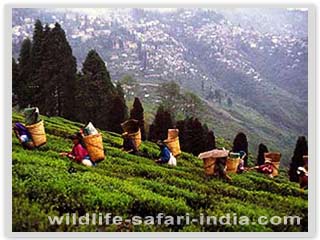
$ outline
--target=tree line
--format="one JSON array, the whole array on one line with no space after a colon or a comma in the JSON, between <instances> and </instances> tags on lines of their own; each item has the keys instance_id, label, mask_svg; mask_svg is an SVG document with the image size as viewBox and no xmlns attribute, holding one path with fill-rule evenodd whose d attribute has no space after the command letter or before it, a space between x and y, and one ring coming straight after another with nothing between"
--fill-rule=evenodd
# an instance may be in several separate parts
<instances>
[{"instance_id":1,"label":"tree line","mask_svg":"<svg viewBox=\"0 0 320 240\"><path fill-rule=\"evenodd\" d=\"M95 50L90 50L82 64L82 68L78 73L76 59L73 55L65 33L58 22L51 29L48 24L44 27L38 19L35 24L32 42L28 37L22 43L18 61L12 58L13 96L13 104L23 108L29 106L38 106L43 114L50 116L60 116L72 120L83 122L92 121L99 128L120 133L121 129L120 124L128 118L128 109L125 102L123 90L119 84L115 86L112 82L110 75L103 60Z\"/></svg>"}]
</instances>

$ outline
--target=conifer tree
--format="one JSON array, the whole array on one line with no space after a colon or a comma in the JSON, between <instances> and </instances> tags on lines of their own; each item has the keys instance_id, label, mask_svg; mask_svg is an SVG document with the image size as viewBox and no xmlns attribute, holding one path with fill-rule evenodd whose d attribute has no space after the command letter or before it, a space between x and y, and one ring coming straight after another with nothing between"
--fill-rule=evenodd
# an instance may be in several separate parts
<instances>
[{"instance_id":1,"label":"conifer tree","mask_svg":"<svg viewBox=\"0 0 320 240\"><path fill-rule=\"evenodd\" d=\"M190 152L196 156L203 152L206 146L206 140L203 127L200 121L197 118L193 120L191 130L191 134L190 138L192 142L191 143L190 148L191 146L191 150Z\"/></svg>"},{"instance_id":2,"label":"conifer tree","mask_svg":"<svg viewBox=\"0 0 320 240\"><path fill-rule=\"evenodd\" d=\"M304 155L308 155L308 145L305 136L300 136L297 141L296 144L296 145L292 159L290 166L289 173L289 175L290 181L294 182L298 182L299 180L299 178L297 172L298 167L303 166L304 164L303 157Z\"/></svg>"},{"instance_id":3,"label":"conifer tree","mask_svg":"<svg viewBox=\"0 0 320 240\"><path fill-rule=\"evenodd\" d=\"M198 119L191 118L187 118L184 122L184 127L183 125L184 130L180 129L179 130L179 134L183 135L183 138L181 142L180 140L181 148L182 150L186 152L193 153L191 154L197 155L197 153L202 151L204 139L203 138L203 129L201 124L198 120Z\"/></svg>"},{"instance_id":4,"label":"conifer tree","mask_svg":"<svg viewBox=\"0 0 320 240\"><path fill-rule=\"evenodd\" d=\"M179 131L179 140L181 149L185 151L184 149L186 148L184 147L185 141L186 136L185 131L186 133L185 128L185 120L180 120L176 122L176 127Z\"/></svg>"},{"instance_id":5,"label":"conifer tree","mask_svg":"<svg viewBox=\"0 0 320 240\"><path fill-rule=\"evenodd\" d=\"M75 91L76 83L75 85L77 67L76 60L72 53L72 50L66 38L65 32L57 22L52 30L56 43L56 53L58 53L56 56L57 64L60 69L57 76L56 75L58 85L57 88L57 93L58 115L61 116L72 119L74 118L75 98Z\"/></svg>"},{"instance_id":6,"label":"conifer tree","mask_svg":"<svg viewBox=\"0 0 320 240\"><path fill-rule=\"evenodd\" d=\"M124 97L123 89L122 88L120 84L117 84L116 89L116 94L113 96L112 101L110 105L109 118L109 126L108 130L114 132L118 133L122 133L122 130L121 123L128 119L128 111Z\"/></svg>"},{"instance_id":7,"label":"conifer tree","mask_svg":"<svg viewBox=\"0 0 320 240\"><path fill-rule=\"evenodd\" d=\"M55 62L53 58L54 45L53 40L51 29L50 29L48 24L46 24L43 35L43 41L41 44L41 51L46 54L41 55L41 66L37 69L37 73L34 78L34 82L35 82L38 90L35 92L34 99L35 105L38 106L41 112L46 115L55 115L55 93L54 95L55 89L55 81L52 79L55 74L55 67L54 69Z\"/></svg>"},{"instance_id":8,"label":"conifer tree","mask_svg":"<svg viewBox=\"0 0 320 240\"><path fill-rule=\"evenodd\" d=\"M66 38L65 32L57 22L54 28L50 29L47 25L44 32L43 42L40 50L39 51L43 56L41 60L41 64L38 77L39 81L38 85L40 93L37 98L38 104L42 105L42 111L49 115L56 115L71 119L74 119L76 76L76 59L72 54L72 50Z\"/></svg>"},{"instance_id":9,"label":"conifer tree","mask_svg":"<svg viewBox=\"0 0 320 240\"><path fill-rule=\"evenodd\" d=\"M42 50L43 46L44 34L44 30L41 21L37 19L34 26L32 45L31 57L32 61L32 76L30 84L31 92L32 96L31 101L31 105L38 105L39 100L38 102L37 96L39 96L38 92L42 90L40 88L41 82L40 84L41 79L40 78L39 73L42 63L43 57L46 53Z\"/></svg>"},{"instance_id":10,"label":"conifer tree","mask_svg":"<svg viewBox=\"0 0 320 240\"><path fill-rule=\"evenodd\" d=\"M77 107L77 117L78 121L87 122L92 121L94 125L98 127L106 130L111 129L110 118L110 106L112 103L113 98L116 94L116 90L114 86L111 81L110 75L106 68L105 63L101 58L98 53L94 50L90 50L83 64L82 73L79 77L77 82L78 88L77 87L76 101L79 105Z\"/></svg>"},{"instance_id":11,"label":"conifer tree","mask_svg":"<svg viewBox=\"0 0 320 240\"><path fill-rule=\"evenodd\" d=\"M136 97L134 100L133 107L130 112L130 119L135 119L139 121L139 125L141 133L141 137L143 141L146 140L146 137L144 123L144 110L140 101L139 98Z\"/></svg>"},{"instance_id":12,"label":"conifer tree","mask_svg":"<svg viewBox=\"0 0 320 240\"><path fill-rule=\"evenodd\" d=\"M206 146L204 150L204 151L208 151L214 149L216 149L216 145L214 132L211 130L207 132L206 139Z\"/></svg>"},{"instance_id":13,"label":"conifer tree","mask_svg":"<svg viewBox=\"0 0 320 240\"><path fill-rule=\"evenodd\" d=\"M30 85L32 74L31 53L31 49L32 45L29 37L22 42L21 50L20 48L19 63L19 75L15 83L14 84L14 90L17 97L17 102L20 107L23 108L29 105L32 97L31 94Z\"/></svg>"},{"instance_id":14,"label":"conifer tree","mask_svg":"<svg viewBox=\"0 0 320 240\"><path fill-rule=\"evenodd\" d=\"M180 146L183 151L191 153L197 156L200 152L208 151L216 148L215 137L213 131L209 130L206 124L202 125L200 121L196 118L197 119L191 118L186 118L185 120L181 120L177 122L176 126L179 130L179 134Z\"/></svg>"},{"instance_id":15,"label":"conifer tree","mask_svg":"<svg viewBox=\"0 0 320 240\"><path fill-rule=\"evenodd\" d=\"M232 151L234 152L238 152L243 151L247 154L246 155L244 159L244 166L247 167L248 165L248 143L247 138L245 134L241 132L239 132L236 136L234 140L233 145Z\"/></svg>"},{"instance_id":16,"label":"conifer tree","mask_svg":"<svg viewBox=\"0 0 320 240\"><path fill-rule=\"evenodd\" d=\"M268 150L267 146L262 143L260 143L258 149L257 164L258 166L263 165L265 161L264 154L265 153L269 152L268 151Z\"/></svg>"},{"instance_id":17,"label":"conifer tree","mask_svg":"<svg viewBox=\"0 0 320 240\"><path fill-rule=\"evenodd\" d=\"M40 68L42 59L42 54L44 54L42 50L42 46L44 37L44 30L41 21L38 19L37 19L34 26L33 36L32 47L32 64L34 67L34 73L36 73L36 70Z\"/></svg>"},{"instance_id":18,"label":"conifer tree","mask_svg":"<svg viewBox=\"0 0 320 240\"><path fill-rule=\"evenodd\" d=\"M149 136L149 140L153 141L162 140L167 139L168 129L173 128L173 121L170 112L166 111L162 105L160 105L158 109L154 120L151 126L150 125Z\"/></svg>"}]
</instances>

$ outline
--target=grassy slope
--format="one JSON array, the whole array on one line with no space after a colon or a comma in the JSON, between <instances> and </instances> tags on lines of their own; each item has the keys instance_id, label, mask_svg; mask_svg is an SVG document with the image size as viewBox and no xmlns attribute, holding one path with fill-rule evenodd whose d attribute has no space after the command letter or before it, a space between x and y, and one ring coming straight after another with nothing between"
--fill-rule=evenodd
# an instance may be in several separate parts
<instances>
[{"instance_id":1,"label":"grassy slope","mask_svg":"<svg viewBox=\"0 0 320 240\"><path fill-rule=\"evenodd\" d=\"M288 182L285 175L281 175L276 179L272 180L260 174L253 172L233 176L233 182L229 183L216 179L207 179L204 175L201 161L191 155L184 153L178 158L178 166L174 167L157 165L151 160L156 158L159 152L156 146L149 142L143 142L141 149L146 157L138 157L121 152L119 148L122 142L120 137L116 134L103 132L104 142L107 158L96 167L89 168L76 164L72 164L68 159L59 157L58 152L70 150L72 143L64 137L78 130L81 125L61 118L45 118L48 143L37 150L32 151L24 150L13 135L13 145L12 162L13 166L12 179L13 205L13 231L307 231L307 194L300 191L297 184ZM197 216L201 213L219 216L228 213L248 216L252 219L257 219L260 215L273 216L297 215L303 217L302 226L267 225L263 226L256 225L248 226L202 226L197 225L181 226L133 226L129 225L113 226L79 226L70 225L50 226L47 219L47 215L61 215L74 212L81 214L88 212L108 212L125 217L136 215L142 216L156 214L160 212L173 216L188 213L192 216ZM13 112L13 121L23 121L22 116ZM71 165L78 171L71 174L67 171ZM219 144L224 145L223 139L219 139Z\"/></svg>"},{"instance_id":2,"label":"grassy slope","mask_svg":"<svg viewBox=\"0 0 320 240\"><path fill-rule=\"evenodd\" d=\"M249 150L253 153L258 153L258 144L263 143L267 145L270 151L280 151L282 154L281 165L287 168L291 160L293 150L295 146L297 137L302 134L292 129L284 129L274 124L271 120L266 118L252 108L246 107L242 104L240 102L234 103L232 107L227 107L225 103L220 105L221 104L206 101L202 99L205 106L205 110L202 114L201 121L207 123L208 127L214 130L216 136L222 137L232 142L236 134L241 131L247 135L249 144ZM140 92L136 92L143 104L146 123L151 124L154 118L154 116L157 110L158 104L153 103L152 99L145 99L143 96L144 94ZM133 102L132 96L127 97L127 106L132 106ZM149 96L156 96L157 92L152 92ZM176 111L177 115L180 115L178 108Z\"/></svg>"}]
</instances>

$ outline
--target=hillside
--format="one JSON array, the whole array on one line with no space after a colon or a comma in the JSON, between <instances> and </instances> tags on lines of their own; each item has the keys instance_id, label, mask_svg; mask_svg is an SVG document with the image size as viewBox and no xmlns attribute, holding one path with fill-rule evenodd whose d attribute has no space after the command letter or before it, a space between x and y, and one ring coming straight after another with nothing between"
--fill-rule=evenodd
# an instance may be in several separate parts
<instances>
[{"instance_id":1,"label":"hillside","mask_svg":"<svg viewBox=\"0 0 320 240\"><path fill-rule=\"evenodd\" d=\"M261 143L266 143L270 151L281 151L282 155L281 166L288 167L291 160L295 143L298 133L293 133L285 129L278 125L274 125L270 120L261 115L256 111L238 103L234 103L229 107L226 102L219 103L215 101L209 101L204 98L200 98L200 103L196 110L196 117L200 118L203 122L207 124L209 128L213 130L216 136L222 137L228 141L233 142L235 135L241 131L247 135L248 139L250 152L256 154L258 151L258 145ZM169 94L164 92L161 84L131 82L122 85L124 89L128 106L131 106L134 96L139 97L143 103L146 123L148 127L152 123L159 104L166 97L172 98L173 93ZM174 114L178 120L182 119L186 116L181 111L181 106L176 106L173 101L172 109L174 109ZM187 89L180 87L180 94L175 95L176 100L182 97L188 92Z\"/></svg>"},{"instance_id":2,"label":"hillside","mask_svg":"<svg viewBox=\"0 0 320 240\"><path fill-rule=\"evenodd\" d=\"M94 10L82 9L15 9L13 13L12 30L13 56L17 58L22 40L27 37L32 38L34 21L38 19L52 27L54 22L59 22L64 30L80 69L87 53L91 49L96 49L105 62L114 82L127 74L133 76L138 82L157 84L174 80L183 88L196 94L207 103L204 121L220 136L232 140L236 132L243 131L247 134L252 151L256 151L259 143L264 143L271 149L282 151L284 157L282 162L284 166L288 164L298 135L307 135L307 105L308 101L307 78L308 41L307 28L307 11L290 11L286 9L216 9L178 9L168 12L149 9L106 9ZM143 97L142 101L147 104L153 96L152 91L146 93L149 97ZM218 104L214 96L217 90L222 97L222 104ZM233 107L228 107L226 103L228 98L232 99Z\"/></svg>"},{"instance_id":3,"label":"hillside","mask_svg":"<svg viewBox=\"0 0 320 240\"><path fill-rule=\"evenodd\" d=\"M13 231L307 231L307 193L301 192L296 184L288 182L285 172L273 180L254 172L245 173L241 175L232 175L233 181L229 183L216 179L207 179L204 175L201 160L189 154L183 153L177 160L179 165L175 168L168 166L159 166L152 161L157 158L159 151L155 144L145 141L140 148L145 157L139 157L124 153L119 149L122 143L120 135L109 132L102 132L106 154L106 160L99 163L97 167L89 168L76 164L72 164L68 159L59 157L58 152L70 150L72 143L65 138L79 129L83 125L57 117L44 117L48 143L35 151L24 150L13 134L12 152ZM296 215L302 217L301 226L270 225L228 226L221 225L213 226L200 226L196 224L177 226L153 225L134 226L129 224L117 226L70 225L50 226L48 222L47 216L63 215L75 212L79 214L99 212L108 213L125 217L136 215L144 216L156 214L160 212L173 216L189 214L197 217L200 213L219 216L226 213L244 215L254 220L263 215L268 217L277 216ZM217 138L218 146L231 147L223 138ZM23 121L23 116L13 111L13 121ZM75 173L67 172L71 165L76 169Z\"/></svg>"}]
</instances>

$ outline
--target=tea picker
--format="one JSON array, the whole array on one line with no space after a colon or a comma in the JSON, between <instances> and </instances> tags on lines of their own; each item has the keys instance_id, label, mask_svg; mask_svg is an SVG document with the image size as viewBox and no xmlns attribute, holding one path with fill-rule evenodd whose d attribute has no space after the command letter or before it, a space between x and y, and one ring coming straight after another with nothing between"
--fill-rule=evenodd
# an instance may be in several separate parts
<instances>
[{"instance_id":1,"label":"tea picker","mask_svg":"<svg viewBox=\"0 0 320 240\"><path fill-rule=\"evenodd\" d=\"M36 107L31 107L33 108L28 108L24 109L25 123L27 124L25 125L19 122L16 122L13 127L14 132L19 141L22 145L25 148L30 150L43 145L46 144L47 138L46 140L46 135L44 125L44 121L40 119L39 109Z\"/></svg>"}]
</instances>

